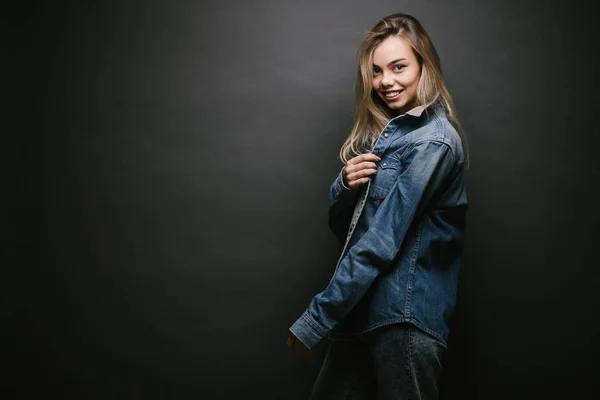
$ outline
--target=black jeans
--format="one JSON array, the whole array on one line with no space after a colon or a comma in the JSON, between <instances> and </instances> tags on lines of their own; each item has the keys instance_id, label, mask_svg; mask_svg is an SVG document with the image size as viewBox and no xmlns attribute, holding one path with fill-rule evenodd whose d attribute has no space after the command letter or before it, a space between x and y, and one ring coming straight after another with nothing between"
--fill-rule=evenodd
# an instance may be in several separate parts
<instances>
[{"instance_id":1,"label":"black jeans","mask_svg":"<svg viewBox=\"0 0 600 400\"><path fill-rule=\"evenodd\" d=\"M357 336L337 335L332 340L311 395L310 400L434 400L438 398L438 381L442 371L442 357L446 350L445 346L438 340L411 324L405 323L387 325Z\"/></svg>"}]
</instances>

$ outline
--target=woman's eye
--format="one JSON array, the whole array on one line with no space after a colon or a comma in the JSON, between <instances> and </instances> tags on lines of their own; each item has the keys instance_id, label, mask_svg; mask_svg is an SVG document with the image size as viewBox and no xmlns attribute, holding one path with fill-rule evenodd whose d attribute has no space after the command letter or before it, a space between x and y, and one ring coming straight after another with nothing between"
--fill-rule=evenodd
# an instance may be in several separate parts
<instances>
[{"instance_id":1,"label":"woman's eye","mask_svg":"<svg viewBox=\"0 0 600 400\"><path fill-rule=\"evenodd\" d=\"M395 65L394 68L396 71L399 71L403 69L404 67L405 69L405 65L404 65L398 64L400 65Z\"/></svg>"},{"instance_id":2,"label":"woman's eye","mask_svg":"<svg viewBox=\"0 0 600 400\"><path fill-rule=\"evenodd\" d=\"M373 71L374 74L377 74L381 72L382 71L378 68L374 68Z\"/></svg>"}]
</instances>

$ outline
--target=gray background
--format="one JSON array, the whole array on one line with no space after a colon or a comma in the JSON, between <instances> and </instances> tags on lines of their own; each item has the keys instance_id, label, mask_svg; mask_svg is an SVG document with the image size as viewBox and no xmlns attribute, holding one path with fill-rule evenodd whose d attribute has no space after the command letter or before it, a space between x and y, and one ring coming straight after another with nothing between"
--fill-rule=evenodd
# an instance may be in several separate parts
<instances>
[{"instance_id":1,"label":"gray background","mask_svg":"<svg viewBox=\"0 0 600 400\"><path fill-rule=\"evenodd\" d=\"M326 348L322 344L309 359L293 357L285 346L287 329L329 279L341 250L327 227L327 189L342 165L336 157L351 125L357 46L379 17L398 12L412 13L426 26L441 56L444 73L470 140L472 165L467 177L470 203L467 238L457 309L442 384L442 399L589 398L583 393L598 388L598 226L598 127L598 43L591 11L584 3L441 1L234 1L190 2L19 2L3 14L4 50L11 63L3 63L5 89L2 147L2 290L2 392L4 398L151 399L306 399Z\"/></svg>"}]
</instances>

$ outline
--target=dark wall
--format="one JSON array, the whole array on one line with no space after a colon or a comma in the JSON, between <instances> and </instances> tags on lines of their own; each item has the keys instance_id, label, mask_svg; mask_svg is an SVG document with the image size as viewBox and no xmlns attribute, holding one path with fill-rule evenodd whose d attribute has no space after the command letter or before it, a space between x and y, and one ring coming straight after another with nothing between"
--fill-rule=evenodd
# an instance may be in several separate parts
<instances>
[{"instance_id":1,"label":"dark wall","mask_svg":"<svg viewBox=\"0 0 600 400\"><path fill-rule=\"evenodd\" d=\"M40 157L35 112L35 100L32 94L32 50L26 46L28 33L23 31L23 22L30 17L26 5L4 7L0 16L0 46L2 53L0 65L1 98L0 109L0 398L12 398L4 395L10 393L20 379L31 372L31 322L35 316L29 313L26 303L27 298L35 293L29 290L31 273L38 269L39 239L38 231L39 225L39 161Z\"/></svg>"},{"instance_id":2,"label":"dark wall","mask_svg":"<svg viewBox=\"0 0 600 400\"><path fill-rule=\"evenodd\" d=\"M358 44L378 18L399 11L415 15L427 28L441 56L444 72L470 140L468 233L458 303L441 393L444 399L586 398L586 390L597 389L599 278L597 193L598 173L598 63L594 18L584 3L570 2L568 7L546 2L481 2L237 1L191 2L26 2L15 8L10 23L19 78L10 79L12 92L20 97L15 126L20 138L7 142L5 161L21 173L7 174L5 201L10 221L25 221L12 237L4 233L12 255L22 255L21 264L7 263L2 267L12 284L2 315L7 329L2 383L8 398L162 399L307 398L326 347L322 344L310 359L294 358L285 346L288 327L329 280L340 250L327 226L327 188L342 166L336 156L352 122L353 88Z\"/></svg>"}]
</instances>

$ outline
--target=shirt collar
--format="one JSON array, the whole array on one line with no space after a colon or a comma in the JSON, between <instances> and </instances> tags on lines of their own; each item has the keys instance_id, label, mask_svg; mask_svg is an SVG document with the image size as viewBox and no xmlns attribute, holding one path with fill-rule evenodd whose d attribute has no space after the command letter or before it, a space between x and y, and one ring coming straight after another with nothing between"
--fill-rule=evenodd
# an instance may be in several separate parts
<instances>
[{"instance_id":1,"label":"shirt collar","mask_svg":"<svg viewBox=\"0 0 600 400\"><path fill-rule=\"evenodd\" d=\"M423 113L424 112L429 109L434 113L438 114L440 113L444 113L444 108L440 100L438 100L428 106L421 105L413 108L405 113L406 115L410 115L416 117L420 117Z\"/></svg>"},{"instance_id":2,"label":"shirt collar","mask_svg":"<svg viewBox=\"0 0 600 400\"><path fill-rule=\"evenodd\" d=\"M426 107L422 105L420 106L414 107L414 108L406 112L405 114L411 115L416 117L420 117L423 112L426 108Z\"/></svg>"}]
</instances>

